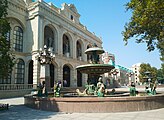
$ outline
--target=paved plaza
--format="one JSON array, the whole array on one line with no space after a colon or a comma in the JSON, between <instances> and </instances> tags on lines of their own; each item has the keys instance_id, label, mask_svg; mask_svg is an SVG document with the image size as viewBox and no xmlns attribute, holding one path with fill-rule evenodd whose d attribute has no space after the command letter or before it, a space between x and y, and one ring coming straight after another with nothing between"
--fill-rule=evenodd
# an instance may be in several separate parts
<instances>
[{"instance_id":1,"label":"paved plaza","mask_svg":"<svg viewBox=\"0 0 164 120\"><path fill-rule=\"evenodd\" d=\"M0 111L0 119L3 120L164 120L164 108L160 109L152 110L148 111L132 112L113 113L63 113L44 111L37 110L29 108L23 105L24 103L24 98L22 97L17 97L19 98L1 99L0 98L0 103L9 103L10 105L9 110L6 110Z\"/></svg>"}]
</instances>

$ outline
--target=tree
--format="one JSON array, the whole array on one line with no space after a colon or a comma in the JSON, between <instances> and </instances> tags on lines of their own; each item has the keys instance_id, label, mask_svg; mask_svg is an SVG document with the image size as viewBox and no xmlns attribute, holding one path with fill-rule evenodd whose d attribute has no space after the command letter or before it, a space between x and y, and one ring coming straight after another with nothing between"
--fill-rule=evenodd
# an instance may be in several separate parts
<instances>
[{"instance_id":1,"label":"tree","mask_svg":"<svg viewBox=\"0 0 164 120\"><path fill-rule=\"evenodd\" d=\"M157 68L153 67L150 66L152 65L143 63L140 65L140 67L139 74L140 72L139 77L141 83L142 81L142 83L146 81L147 77L148 76L144 73L148 71L150 72L150 76L152 81L153 82L157 80Z\"/></svg>"},{"instance_id":2,"label":"tree","mask_svg":"<svg viewBox=\"0 0 164 120\"><path fill-rule=\"evenodd\" d=\"M147 49L148 51L152 51L156 48L160 50L159 51L161 54L161 60L164 61L164 0L132 0L126 4L126 10L132 10L132 16L129 23L126 23L125 28L126 29L122 32L124 39L127 45L129 39L135 36L137 44L138 43L146 43L147 45Z\"/></svg>"},{"instance_id":3,"label":"tree","mask_svg":"<svg viewBox=\"0 0 164 120\"><path fill-rule=\"evenodd\" d=\"M6 18L7 12L8 3L7 0L0 0L0 78L2 79L6 79L11 72L12 70L12 68L14 64L13 59L14 59L12 54L10 50L10 46L9 46L10 44L8 40L7 41L8 34L10 30L10 25Z\"/></svg>"},{"instance_id":4,"label":"tree","mask_svg":"<svg viewBox=\"0 0 164 120\"><path fill-rule=\"evenodd\" d=\"M158 69L157 74L157 79L159 80L164 79L164 65L163 63L160 69Z\"/></svg>"}]
</instances>

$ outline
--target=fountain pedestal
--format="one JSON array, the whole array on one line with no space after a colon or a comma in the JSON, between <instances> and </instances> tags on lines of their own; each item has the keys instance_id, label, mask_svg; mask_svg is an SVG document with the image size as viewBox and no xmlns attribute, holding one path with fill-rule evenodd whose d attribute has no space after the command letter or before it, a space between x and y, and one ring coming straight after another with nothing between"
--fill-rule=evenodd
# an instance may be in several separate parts
<instances>
[{"instance_id":1,"label":"fountain pedestal","mask_svg":"<svg viewBox=\"0 0 164 120\"><path fill-rule=\"evenodd\" d=\"M101 47L100 49L95 43L92 48L87 49L85 52L86 54L91 56L91 64L81 65L76 67L76 69L82 73L88 74L89 76L88 80L86 81L88 81L88 85L90 86L94 85L93 89L95 86L96 90L93 92L97 94L97 96L101 97L104 96L104 92L102 92L103 90L101 89L100 91L98 87L97 89L98 78L99 80L100 75L111 71L114 67L113 65L107 64L100 64L100 60L99 55L105 52L104 51ZM87 90L90 91L91 91L92 94L92 90ZM102 87L101 87L101 88L105 89ZM103 82L102 84L104 85ZM89 86L88 88L90 88Z\"/></svg>"}]
</instances>

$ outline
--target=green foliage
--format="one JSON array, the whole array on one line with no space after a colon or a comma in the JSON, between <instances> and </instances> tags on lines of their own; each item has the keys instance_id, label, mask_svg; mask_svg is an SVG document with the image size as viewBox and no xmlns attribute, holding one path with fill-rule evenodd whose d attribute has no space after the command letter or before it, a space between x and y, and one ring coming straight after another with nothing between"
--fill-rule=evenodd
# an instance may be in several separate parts
<instances>
[{"instance_id":1,"label":"green foliage","mask_svg":"<svg viewBox=\"0 0 164 120\"><path fill-rule=\"evenodd\" d=\"M5 17L7 14L7 9L6 11L8 3L7 0L1 0L0 3L0 18Z\"/></svg>"},{"instance_id":2,"label":"green foliage","mask_svg":"<svg viewBox=\"0 0 164 120\"><path fill-rule=\"evenodd\" d=\"M164 79L164 64L162 64L161 68L158 70L157 75L157 79L159 80Z\"/></svg>"},{"instance_id":3,"label":"green foliage","mask_svg":"<svg viewBox=\"0 0 164 120\"><path fill-rule=\"evenodd\" d=\"M0 3L0 78L7 78L9 74L10 73L11 73L13 65L14 65L13 59L14 59L10 50L9 43L9 41L7 41L7 34L10 30L10 24L8 22L6 17L7 13L7 0L1 0Z\"/></svg>"},{"instance_id":4,"label":"green foliage","mask_svg":"<svg viewBox=\"0 0 164 120\"><path fill-rule=\"evenodd\" d=\"M140 75L139 73L140 82L142 82L142 83L146 81L147 74L146 76L145 72L149 71L150 73L150 75L152 82L156 81L157 77L157 70L158 72L157 68L153 67L152 68L150 64L146 64L144 63L140 65L140 72L139 70Z\"/></svg>"},{"instance_id":5,"label":"green foliage","mask_svg":"<svg viewBox=\"0 0 164 120\"><path fill-rule=\"evenodd\" d=\"M125 28L125 29L122 33L124 37L124 41L125 41L127 45L129 39L135 36L137 44L138 43L146 43L147 45L147 49L150 51L155 50L153 49L158 48L161 54L161 60L164 61L164 0L132 0L126 4L126 9L132 11L132 16L129 23L126 23Z\"/></svg>"}]
</instances>

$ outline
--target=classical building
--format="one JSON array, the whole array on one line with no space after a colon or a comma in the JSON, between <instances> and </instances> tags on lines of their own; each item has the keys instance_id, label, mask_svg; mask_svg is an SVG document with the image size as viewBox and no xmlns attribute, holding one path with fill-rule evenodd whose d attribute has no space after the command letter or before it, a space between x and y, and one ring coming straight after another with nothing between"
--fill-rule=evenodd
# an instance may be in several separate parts
<instances>
[{"instance_id":1,"label":"classical building","mask_svg":"<svg viewBox=\"0 0 164 120\"><path fill-rule=\"evenodd\" d=\"M73 4L68 4L64 3L61 8L57 8L56 6L51 3L47 3L42 0L8 0L8 15L7 17L10 23L11 30L8 34L8 40L10 41L10 45L14 55L15 55L15 59L16 63L14 67L10 77L6 80L0 80L0 84L38 84L40 81L40 65L37 59L36 59L39 49L46 45L49 47L53 48L53 52L56 56L54 60L50 65L51 87L53 87L55 81L62 81L66 80L67 84L66 87L75 87L79 86L79 87L84 85L87 79L87 74L82 74L76 70L76 66L88 63L90 57L83 53L88 48L95 42L98 46L98 47L102 47L102 43L101 39L94 34L88 31L86 27L79 22L80 15L76 8Z\"/></svg>"},{"instance_id":2,"label":"classical building","mask_svg":"<svg viewBox=\"0 0 164 120\"><path fill-rule=\"evenodd\" d=\"M135 78L133 79L135 79L135 83L140 83L139 75L140 73L139 72L141 63L137 63L133 65L132 66L131 68L134 73Z\"/></svg>"}]
</instances>

